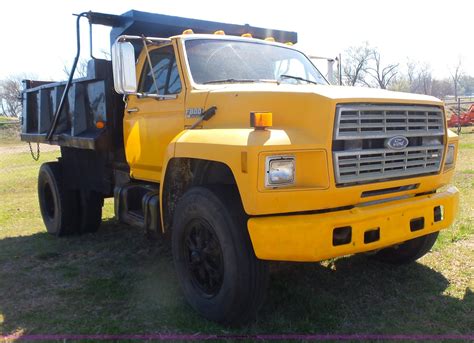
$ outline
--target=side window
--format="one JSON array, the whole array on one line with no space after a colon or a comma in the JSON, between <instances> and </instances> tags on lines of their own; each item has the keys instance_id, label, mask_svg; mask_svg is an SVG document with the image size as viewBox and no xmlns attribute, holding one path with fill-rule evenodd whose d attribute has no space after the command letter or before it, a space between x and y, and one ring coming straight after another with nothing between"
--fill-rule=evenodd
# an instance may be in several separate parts
<instances>
[{"instance_id":1,"label":"side window","mask_svg":"<svg viewBox=\"0 0 474 343\"><path fill-rule=\"evenodd\" d=\"M162 95L169 94L178 94L181 90L181 83L178 72L176 60L172 46L168 46L150 51L150 58L153 69L151 71L148 60L146 58L142 74L140 79L139 88L139 93L149 93ZM156 81L156 85L154 81L153 74Z\"/></svg>"}]
</instances>

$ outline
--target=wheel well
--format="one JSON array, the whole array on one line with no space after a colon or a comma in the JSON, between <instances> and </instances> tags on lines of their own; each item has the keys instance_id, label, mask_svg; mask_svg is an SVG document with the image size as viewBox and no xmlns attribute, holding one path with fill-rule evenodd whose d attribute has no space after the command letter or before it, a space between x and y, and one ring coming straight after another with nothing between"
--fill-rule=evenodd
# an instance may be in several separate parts
<instances>
[{"instance_id":1,"label":"wheel well","mask_svg":"<svg viewBox=\"0 0 474 343\"><path fill-rule=\"evenodd\" d=\"M168 231L172 225L172 220L176 206L179 200L187 190L194 186L211 185L237 185L231 169L227 165L221 162L189 158L174 158L169 161L167 166L163 188L162 201L164 231Z\"/></svg>"}]
</instances>

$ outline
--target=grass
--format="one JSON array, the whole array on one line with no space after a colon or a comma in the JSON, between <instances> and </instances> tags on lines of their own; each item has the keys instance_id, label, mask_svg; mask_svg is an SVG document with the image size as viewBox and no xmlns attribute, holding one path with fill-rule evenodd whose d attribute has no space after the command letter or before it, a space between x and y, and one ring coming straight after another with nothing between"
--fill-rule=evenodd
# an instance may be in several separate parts
<instances>
[{"instance_id":1,"label":"grass","mask_svg":"<svg viewBox=\"0 0 474 343\"><path fill-rule=\"evenodd\" d=\"M14 144L19 144L20 140L19 139L19 132L20 126L19 122L17 118L11 118L3 116L0 116L0 146L10 146Z\"/></svg>"},{"instance_id":2,"label":"grass","mask_svg":"<svg viewBox=\"0 0 474 343\"><path fill-rule=\"evenodd\" d=\"M6 123L17 122L18 120L18 118L14 118L8 117L1 115L0 116L0 123Z\"/></svg>"},{"instance_id":3,"label":"grass","mask_svg":"<svg viewBox=\"0 0 474 343\"><path fill-rule=\"evenodd\" d=\"M443 231L432 252L416 263L397 268L375 262L363 256L346 257L320 263L272 263L271 283L266 301L255 322L242 328L225 328L202 319L187 306L177 284L168 242L164 240L151 240L140 230L117 223L113 217L113 203L107 199L104 209L104 223L98 233L58 240L46 234L38 209L36 194L36 177L40 162L32 161L26 144L20 152L0 154L0 334L21 333L51 334L72 333L78 334L163 333L212 333L216 334L297 333L453 334L472 333L474 326L474 234L474 174L474 133L462 135L454 183L461 191L461 210L455 224L448 230ZM58 152L42 152L41 162L55 160Z\"/></svg>"}]
</instances>

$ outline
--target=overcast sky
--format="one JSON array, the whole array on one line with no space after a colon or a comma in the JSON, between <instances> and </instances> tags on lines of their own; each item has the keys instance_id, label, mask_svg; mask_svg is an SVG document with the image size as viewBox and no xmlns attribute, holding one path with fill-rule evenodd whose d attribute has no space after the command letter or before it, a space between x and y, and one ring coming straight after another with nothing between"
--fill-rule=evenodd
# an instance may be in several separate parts
<instances>
[{"instance_id":1,"label":"overcast sky","mask_svg":"<svg viewBox=\"0 0 474 343\"><path fill-rule=\"evenodd\" d=\"M409 0L373 1L369 0L305 1L298 0L276 1L246 0L233 1L187 0L138 0L16 0L4 2L0 15L0 23L2 46L0 57L0 78L10 74L33 74L39 79L64 79L63 65L70 64L75 53L75 19L71 14L90 10L116 14L120 14L131 9L201 19L289 30L298 32L299 46L305 53L334 57L352 45L358 45L365 41L380 49L383 61L400 63L404 67L408 58L429 63L435 76L445 77L461 57L464 71L474 76L474 19L474 0L433 1L423 0ZM108 46L108 29L102 27L95 35L97 49ZM83 50L83 55L88 56L87 43Z\"/></svg>"}]
</instances>

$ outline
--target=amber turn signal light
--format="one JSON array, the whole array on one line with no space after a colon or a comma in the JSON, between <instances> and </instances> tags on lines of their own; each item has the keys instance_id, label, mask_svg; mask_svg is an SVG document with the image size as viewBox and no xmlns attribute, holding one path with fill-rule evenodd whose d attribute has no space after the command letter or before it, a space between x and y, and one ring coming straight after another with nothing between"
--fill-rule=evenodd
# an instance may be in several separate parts
<instances>
[{"instance_id":1,"label":"amber turn signal light","mask_svg":"<svg viewBox=\"0 0 474 343\"><path fill-rule=\"evenodd\" d=\"M272 113L270 112L251 112L250 115L250 126L256 128L254 129L262 130L268 127L272 127Z\"/></svg>"},{"instance_id":2,"label":"amber turn signal light","mask_svg":"<svg viewBox=\"0 0 474 343\"><path fill-rule=\"evenodd\" d=\"M105 123L102 121L97 121L96 124L95 123L97 129L103 129L105 127Z\"/></svg>"}]
</instances>

